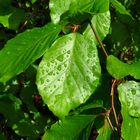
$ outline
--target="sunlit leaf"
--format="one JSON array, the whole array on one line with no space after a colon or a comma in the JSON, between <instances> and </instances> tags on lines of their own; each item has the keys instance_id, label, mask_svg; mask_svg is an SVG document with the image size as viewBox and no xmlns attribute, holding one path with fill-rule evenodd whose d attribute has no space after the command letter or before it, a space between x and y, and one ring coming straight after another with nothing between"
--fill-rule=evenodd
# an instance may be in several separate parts
<instances>
[{"instance_id":1,"label":"sunlit leaf","mask_svg":"<svg viewBox=\"0 0 140 140\"><path fill-rule=\"evenodd\" d=\"M109 33L110 23L110 13L108 10L107 12L95 14L91 20L91 22L96 30L101 40L103 40L105 36ZM91 25L88 25L84 32L85 33L83 33L86 38L91 40L95 43L98 44L98 42L90 26Z\"/></svg>"},{"instance_id":2,"label":"sunlit leaf","mask_svg":"<svg viewBox=\"0 0 140 140\"><path fill-rule=\"evenodd\" d=\"M119 97L121 104L121 111L123 119L122 128L122 134L123 138L127 140L132 139L139 140L140 138L140 106L140 83L133 81L125 81L127 82L123 83L118 87Z\"/></svg>"},{"instance_id":3,"label":"sunlit leaf","mask_svg":"<svg viewBox=\"0 0 140 140\"><path fill-rule=\"evenodd\" d=\"M91 115L79 115L77 116L71 116L67 117L63 120L60 121L53 125L52 126L50 130L46 131L46 132L43 137L42 140L48 140L46 139L53 140L77 140L80 134L84 128L85 128L93 122L95 118L95 116Z\"/></svg>"},{"instance_id":4,"label":"sunlit leaf","mask_svg":"<svg viewBox=\"0 0 140 140\"><path fill-rule=\"evenodd\" d=\"M17 74L21 73L22 72L33 62L38 58L44 54L47 48L51 46L52 42L55 40L59 33L61 29L62 28L58 25L55 25L51 23L50 23L45 26L41 28L36 28L29 30L17 35L16 37L8 41L7 43L1 51L0 49L0 60L3 60L1 61L0 62L0 82L5 82Z\"/></svg>"},{"instance_id":5,"label":"sunlit leaf","mask_svg":"<svg viewBox=\"0 0 140 140\"><path fill-rule=\"evenodd\" d=\"M45 102L53 113L61 118L62 117L66 116L70 110L85 102L95 90L99 82L100 74L101 72L100 67L97 50L95 44L90 43L90 41L88 41L81 35L77 33L72 33L67 35L66 35L58 39L46 53L44 57L39 66L37 77L37 84L39 91L40 94Z\"/></svg>"},{"instance_id":6,"label":"sunlit leaf","mask_svg":"<svg viewBox=\"0 0 140 140\"><path fill-rule=\"evenodd\" d=\"M62 15L67 12L68 14L66 15L68 19L68 17L74 15L78 13L89 13L93 14L95 13L104 12L108 10L109 8L109 1L107 0L99 0L101 1L95 0L87 0L85 1L81 0L77 1L77 0L76 1L70 0L51 0L49 4L49 5L51 12L51 16L52 22L57 23L59 22Z\"/></svg>"}]
</instances>

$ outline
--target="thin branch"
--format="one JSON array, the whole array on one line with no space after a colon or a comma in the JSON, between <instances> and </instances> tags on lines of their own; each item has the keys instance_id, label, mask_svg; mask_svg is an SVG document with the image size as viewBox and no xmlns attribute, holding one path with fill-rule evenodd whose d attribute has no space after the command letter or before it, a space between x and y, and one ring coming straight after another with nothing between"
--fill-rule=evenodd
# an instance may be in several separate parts
<instances>
[{"instance_id":1,"label":"thin branch","mask_svg":"<svg viewBox=\"0 0 140 140\"><path fill-rule=\"evenodd\" d=\"M111 110L109 110L105 113L106 117L106 118L109 124L112 131L114 131L114 128L110 119L109 116Z\"/></svg>"},{"instance_id":2,"label":"thin branch","mask_svg":"<svg viewBox=\"0 0 140 140\"><path fill-rule=\"evenodd\" d=\"M120 140L122 140L121 131L120 133L119 125L116 113L115 109L114 100L114 95L115 85L119 82L121 81L119 80L115 80L117 79L113 80L111 90L111 107L114 117L115 121L118 134L120 136Z\"/></svg>"},{"instance_id":3,"label":"thin branch","mask_svg":"<svg viewBox=\"0 0 140 140\"><path fill-rule=\"evenodd\" d=\"M101 48L107 58L108 55L104 47L102 42L101 41L99 36L95 28L89 19L88 21L94 34L96 38L99 43L100 48Z\"/></svg>"},{"instance_id":4,"label":"thin branch","mask_svg":"<svg viewBox=\"0 0 140 140\"><path fill-rule=\"evenodd\" d=\"M117 129L118 129L118 123L119 125L118 121L115 109L114 102L114 92L116 81L117 80L113 80L111 90L111 105L114 116L115 121Z\"/></svg>"}]
</instances>

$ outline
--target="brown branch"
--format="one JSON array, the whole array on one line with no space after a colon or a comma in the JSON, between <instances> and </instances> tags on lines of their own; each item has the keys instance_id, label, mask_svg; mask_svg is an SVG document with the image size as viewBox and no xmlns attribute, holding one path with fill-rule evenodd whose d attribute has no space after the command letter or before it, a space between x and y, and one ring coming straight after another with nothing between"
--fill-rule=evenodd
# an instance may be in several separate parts
<instances>
[{"instance_id":1,"label":"brown branch","mask_svg":"<svg viewBox=\"0 0 140 140\"><path fill-rule=\"evenodd\" d=\"M111 121L109 117L110 113L111 110L109 110L105 113L106 117L106 118L109 124L112 131L114 131L114 128Z\"/></svg>"},{"instance_id":2,"label":"brown branch","mask_svg":"<svg viewBox=\"0 0 140 140\"><path fill-rule=\"evenodd\" d=\"M103 43L102 43L100 38L95 28L91 22L89 19L88 21L94 34L98 42L100 47L107 58L108 55L103 45Z\"/></svg>"},{"instance_id":3,"label":"brown branch","mask_svg":"<svg viewBox=\"0 0 140 140\"><path fill-rule=\"evenodd\" d=\"M119 126L118 120L115 109L114 100L114 92L116 84L120 83L120 80L116 80L116 79L112 81L111 94L111 107L114 117L115 121L118 134L120 136L120 140L122 140L121 132Z\"/></svg>"}]
</instances>

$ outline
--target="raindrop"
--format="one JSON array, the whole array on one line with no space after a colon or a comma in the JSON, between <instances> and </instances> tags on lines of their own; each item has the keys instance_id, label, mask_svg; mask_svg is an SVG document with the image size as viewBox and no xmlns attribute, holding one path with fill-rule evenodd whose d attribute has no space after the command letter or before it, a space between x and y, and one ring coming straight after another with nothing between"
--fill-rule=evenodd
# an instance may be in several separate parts
<instances>
[{"instance_id":1,"label":"raindrop","mask_svg":"<svg viewBox=\"0 0 140 140\"><path fill-rule=\"evenodd\" d=\"M65 62L64 65L65 69L67 66L67 64Z\"/></svg>"},{"instance_id":2,"label":"raindrop","mask_svg":"<svg viewBox=\"0 0 140 140\"><path fill-rule=\"evenodd\" d=\"M70 54L70 50L66 52L68 53L66 54Z\"/></svg>"},{"instance_id":3,"label":"raindrop","mask_svg":"<svg viewBox=\"0 0 140 140\"><path fill-rule=\"evenodd\" d=\"M47 63L48 68L50 65L50 63Z\"/></svg>"},{"instance_id":4,"label":"raindrop","mask_svg":"<svg viewBox=\"0 0 140 140\"><path fill-rule=\"evenodd\" d=\"M40 79L42 85L43 83L44 85L44 81L43 78Z\"/></svg>"},{"instance_id":5,"label":"raindrop","mask_svg":"<svg viewBox=\"0 0 140 140\"><path fill-rule=\"evenodd\" d=\"M61 65L58 65L57 69L60 71L61 71Z\"/></svg>"},{"instance_id":6,"label":"raindrop","mask_svg":"<svg viewBox=\"0 0 140 140\"><path fill-rule=\"evenodd\" d=\"M63 55L59 55L61 56L57 57L57 60L61 62L63 61L64 57Z\"/></svg>"},{"instance_id":7,"label":"raindrop","mask_svg":"<svg viewBox=\"0 0 140 140\"><path fill-rule=\"evenodd\" d=\"M86 76L86 80L89 81L90 81L90 77L88 76Z\"/></svg>"},{"instance_id":8,"label":"raindrop","mask_svg":"<svg viewBox=\"0 0 140 140\"><path fill-rule=\"evenodd\" d=\"M132 89L131 91L134 96L136 94L136 90Z\"/></svg>"}]
</instances>

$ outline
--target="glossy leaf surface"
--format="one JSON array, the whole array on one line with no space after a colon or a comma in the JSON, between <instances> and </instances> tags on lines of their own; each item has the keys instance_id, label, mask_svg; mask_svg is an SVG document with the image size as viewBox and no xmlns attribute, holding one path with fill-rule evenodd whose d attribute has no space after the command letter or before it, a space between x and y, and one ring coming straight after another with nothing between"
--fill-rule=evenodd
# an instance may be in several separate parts
<instances>
[{"instance_id":1,"label":"glossy leaf surface","mask_svg":"<svg viewBox=\"0 0 140 140\"><path fill-rule=\"evenodd\" d=\"M67 16L68 19L68 17L78 13L88 13L92 14L96 13L103 12L107 11L109 8L109 1L107 0L99 0L101 1L95 0L86 0L88 1L80 0L56 0L58 1L54 0L51 0L49 4L49 5L51 12L51 16L52 22L57 23L59 22L62 15L67 12L69 14L65 15Z\"/></svg>"},{"instance_id":2,"label":"glossy leaf surface","mask_svg":"<svg viewBox=\"0 0 140 140\"><path fill-rule=\"evenodd\" d=\"M121 101L121 111L123 119L122 128L122 134L123 138L127 140L132 139L139 140L140 138L140 106L140 83L138 83L134 81L125 81L127 82L120 84L118 88L120 103Z\"/></svg>"},{"instance_id":3,"label":"glossy leaf surface","mask_svg":"<svg viewBox=\"0 0 140 140\"><path fill-rule=\"evenodd\" d=\"M7 43L1 51L0 49L0 60L3 60L1 61L0 62L0 82L5 82L17 74L21 73L22 72L33 62L38 58L44 54L47 48L51 46L52 42L55 40L59 33L61 29L62 28L58 25L55 25L51 23L41 28L36 28L29 30L28 30L21 34L19 34L14 38L8 41Z\"/></svg>"},{"instance_id":4,"label":"glossy leaf surface","mask_svg":"<svg viewBox=\"0 0 140 140\"><path fill-rule=\"evenodd\" d=\"M44 57L39 66L37 77L37 85L40 93L45 103L46 103L52 112L60 118L66 116L70 110L85 102L90 96L96 88L99 82L100 74L101 72L100 67L97 50L95 45L86 40L83 36L77 33L72 33L67 35L66 35L58 39L46 53Z\"/></svg>"},{"instance_id":5,"label":"glossy leaf surface","mask_svg":"<svg viewBox=\"0 0 140 140\"><path fill-rule=\"evenodd\" d=\"M110 13L108 10L107 12L95 14L91 20L91 22L96 30L96 31L98 34L101 40L103 40L105 36L109 33L110 23ZM98 42L90 26L91 25L88 25L83 34L86 38L91 40L95 43L98 44Z\"/></svg>"},{"instance_id":6,"label":"glossy leaf surface","mask_svg":"<svg viewBox=\"0 0 140 140\"><path fill-rule=\"evenodd\" d=\"M46 139L53 140L77 140L80 134L84 128L85 128L93 122L95 118L95 116L91 115L80 115L76 116L71 116L67 117L63 120L60 121L53 125L52 125L51 129L47 131L44 135L42 140L48 140Z\"/></svg>"}]
</instances>

